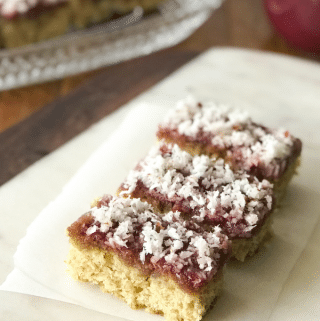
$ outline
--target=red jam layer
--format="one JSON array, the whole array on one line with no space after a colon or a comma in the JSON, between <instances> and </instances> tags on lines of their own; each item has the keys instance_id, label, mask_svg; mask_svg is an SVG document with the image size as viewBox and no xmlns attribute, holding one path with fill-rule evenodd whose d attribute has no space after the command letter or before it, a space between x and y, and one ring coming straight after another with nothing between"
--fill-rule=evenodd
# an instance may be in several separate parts
<instances>
[{"instance_id":1,"label":"red jam layer","mask_svg":"<svg viewBox=\"0 0 320 321\"><path fill-rule=\"evenodd\" d=\"M301 154L302 144L300 140L292 136L288 131L280 130L273 130L260 125L253 122L245 113L219 106L212 103L203 104L191 98L178 103L177 107L168 114L165 120L158 128L157 137L161 139L178 144L182 148L197 149L194 147L200 147L200 152L206 154L222 158L235 169L242 169L255 176L260 180L267 179L274 181L278 180L284 174L287 169L297 158Z\"/></svg>"},{"instance_id":2,"label":"red jam layer","mask_svg":"<svg viewBox=\"0 0 320 321\"><path fill-rule=\"evenodd\" d=\"M137 199L125 199L106 195L94 208L71 225L68 229L68 236L82 248L97 248L116 253L129 265L137 268L147 276L154 275L163 275L172 278L181 288L190 293L198 293L218 275L230 254L230 247L227 237L221 233L219 227L212 232L200 231L200 233L187 229L179 219L179 215L171 213L161 218L154 214L150 205Z\"/></svg>"},{"instance_id":3,"label":"red jam layer","mask_svg":"<svg viewBox=\"0 0 320 321\"><path fill-rule=\"evenodd\" d=\"M256 234L274 208L274 203L272 185L266 180L260 181L256 178L241 171L232 171L229 166L224 163L223 159L215 160L205 155L193 156L182 150L176 145L162 143L152 149L145 159L138 163L137 167L129 173L127 178L120 188L121 194L140 198L152 204L159 212L176 211L181 212L181 217L187 221L196 223L207 230L218 225L230 239L243 238L249 238Z\"/></svg>"}]
</instances>

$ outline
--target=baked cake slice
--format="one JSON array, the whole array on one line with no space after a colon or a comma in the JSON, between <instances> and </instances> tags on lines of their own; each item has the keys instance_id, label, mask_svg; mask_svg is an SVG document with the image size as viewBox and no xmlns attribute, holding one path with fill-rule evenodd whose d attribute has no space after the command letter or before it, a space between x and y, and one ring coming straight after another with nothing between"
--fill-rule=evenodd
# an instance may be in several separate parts
<instances>
[{"instance_id":1,"label":"baked cake slice","mask_svg":"<svg viewBox=\"0 0 320 321\"><path fill-rule=\"evenodd\" d=\"M72 14L69 0L0 0L0 20L1 42L1 46L11 48L21 46L55 37L66 33L72 21Z\"/></svg>"},{"instance_id":2,"label":"baked cake slice","mask_svg":"<svg viewBox=\"0 0 320 321\"><path fill-rule=\"evenodd\" d=\"M93 23L98 23L105 20L109 18L114 14L124 15L129 13L133 11L136 6L140 6L146 12L150 12L156 9L159 4L165 0L70 0L71 2L72 10L74 14L75 25L78 27L83 28L88 26Z\"/></svg>"},{"instance_id":3,"label":"baked cake slice","mask_svg":"<svg viewBox=\"0 0 320 321\"><path fill-rule=\"evenodd\" d=\"M240 170L234 171L221 158L217 160L206 155L197 155L193 156L180 148L177 144L167 144L163 142L154 147L144 159L138 163L135 169L131 171L126 179L119 189L119 194L127 197L138 198L151 204L159 214L165 215L169 212L179 212L179 217L193 226L200 226L209 232L219 226L232 242L232 255L239 260L243 261L247 255L253 254L262 243L265 238L269 236L271 220L270 218L274 208L273 190L270 182L266 180L259 181L256 177Z\"/></svg>"},{"instance_id":4,"label":"baked cake slice","mask_svg":"<svg viewBox=\"0 0 320 321\"><path fill-rule=\"evenodd\" d=\"M229 241L218 226L210 232L204 231L200 227L189 230L177 216L170 213L163 217L155 214L151 205L138 199L115 197L105 194L90 211L81 217L66 230L70 238L71 248L67 259L68 271L72 277L76 280L98 284L102 291L111 293L124 300L134 309L144 308L149 312L164 315L166 319L174 321L178 320L191 321L200 320L207 310L212 306L221 290L223 274L223 267L230 254Z\"/></svg>"},{"instance_id":5,"label":"baked cake slice","mask_svg":"<svg viewBox=\"0 0 320 321\"><path fill-rule=\"evenodd\" d=\"M277 129L271 129L253 122L249 116L243 112L212 103L201 103L190 97L187 99L179 102L176 107L169 112L164 122L160 124L157 133L158 139L163 139L169 143L175 143L192 154L203 154L223 159L235 170L241 169L246 171L251 175L255 175L259 180L268 179L274 186L275 198L280 201L288 184L300 163L300 157L302 145L301 141L293 136L287 130Z\"/></svg>"},{"instance_id":6,"label":"baked cake slice","mask_svg":"<svg viewBox=\"0 0 320 321\"><path fill-rule=\"evenodd\" d=\"M112 17L113 14L123 15L129 13L137 6L142 7L146 12L156 9L157 5L164 0L0 0L0 45L7 48L18 47L56 37L64 34L68 31L70 27L85 28L93 24L102 22Z\"/></svg>"}]
</instances>

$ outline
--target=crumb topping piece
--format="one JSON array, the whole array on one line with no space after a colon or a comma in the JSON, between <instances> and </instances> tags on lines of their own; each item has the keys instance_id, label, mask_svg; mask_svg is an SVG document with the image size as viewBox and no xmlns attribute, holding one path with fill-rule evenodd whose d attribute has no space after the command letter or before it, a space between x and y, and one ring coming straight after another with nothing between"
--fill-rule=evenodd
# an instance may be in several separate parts
<instances>
[{"instance_id":1,"label":"crumb topping piece","mask_svg":"<svg viewBox=\"0 0 320 321\"><path fill-rule=\"evenodd\" d=\"M202 104L193 98L189 97L185 100L178 102L177 106L168 113L163 123L159 125L158 137L163 138L166 136L174 135L175 140L179 140L178 136L181 135L189 141L208 144L214 148L217 152L222 151L226 152L225 158L229 159L236 163L239 163L239 167L248 171L253 167L262 166L269 167L264 170L266 176L272 176L276 178L284 168L285 164L282 162L292 155L293 150L300 147L295 145L297 140L285 129L272 130L253 122L246 112L238 110L234 110L224 105L219 105L212 102Z\"/></svg>"},{"instance_id":2,"label":"crumb topping piece","mask_svg":"<svg viewBox=\"0 0 320 321\"><path fill-rule=\"evenodd\" d=\"M189 212L191 219L199 223L205 221L213 225L219 225L228 232L229 237L249 236L251 230L273 209L272 185L266 180L260 181L256 178L242 171L232 171L229 165L225 163L223 159L216 160L205 155L193 156L180 149L178 145L161 143L152 149L145 159L140 162L135 169L130 172L122 187L121 195L130 195L140 189L141 184L145 187L150 198L165 198L168 203L172 204L173 209L181 208Z\"/></svg>"}]
</instances>

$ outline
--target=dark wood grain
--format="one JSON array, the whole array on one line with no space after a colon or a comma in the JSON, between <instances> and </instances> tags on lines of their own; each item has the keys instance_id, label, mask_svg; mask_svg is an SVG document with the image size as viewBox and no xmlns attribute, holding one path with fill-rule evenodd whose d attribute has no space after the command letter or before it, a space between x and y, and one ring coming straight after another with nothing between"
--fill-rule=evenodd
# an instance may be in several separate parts
<instances>
[{"instance_id":1,"label":"dark wood grain","mask_svg":"<svg viewBox=\"0 0 320 321\"><path fill-rule=\"evenodd\" d=\"M196 56L198 52L187 52L181 53L164 50L155 54L111 67L68 95L49 104L23 121L17 124L0 134L0 162L1 166L0 177L0 185L4 183L41 158L54 150L99 120L124 104L140 93L146 90Z\"/></svg>"}]
</instances>

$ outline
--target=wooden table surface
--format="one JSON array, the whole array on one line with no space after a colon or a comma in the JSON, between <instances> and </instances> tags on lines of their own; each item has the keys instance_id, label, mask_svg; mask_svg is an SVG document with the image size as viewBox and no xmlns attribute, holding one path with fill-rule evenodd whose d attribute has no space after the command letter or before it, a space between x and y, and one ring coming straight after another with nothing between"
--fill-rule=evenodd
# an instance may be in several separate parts
<instances>
[{"instance_id":1,"label":"wooden table surface","mask_svg":"<svg viewBox=\"0 0 320 321\"><path fill-rule=\"evenodd\" d=\"M192 59L207 49L216 46L231 46L270 51L292 55L320 62L320 58L301 52L289 47L274 31L268 20L263 7L262 0L226 0L222 6L212 15L208 21L186 40L171 48L147 56L79 75L48 83L7 91L0 93L0 186L36 161L56 149L64 143L145 90L149 88Z\"/></svg>"}]
</instances>

